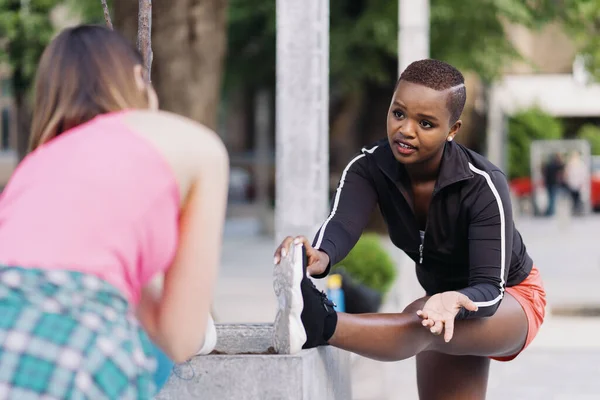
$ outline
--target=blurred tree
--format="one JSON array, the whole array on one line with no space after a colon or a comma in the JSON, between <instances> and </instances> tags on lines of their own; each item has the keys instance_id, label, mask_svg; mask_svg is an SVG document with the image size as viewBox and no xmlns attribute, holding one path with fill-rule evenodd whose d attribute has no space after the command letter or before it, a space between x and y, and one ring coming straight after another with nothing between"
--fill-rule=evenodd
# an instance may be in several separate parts
<instances>
[{"instance_id":1,"label":"blurred tree","mask_svg":"<svg viewBox=\"0 0 600 400\"><path fill-rule=\"evenodd\" d=\"M582 55L587 69L595 80L600 80L600 0L558 0L559 5L558 10L558 17L563 21L567 31L572 36Z\"/></svg>"},{"instance_id":2,"label":"blurred tree","mask_svg":"<svg viewBox=\"0 0 600 400\"><path fill-rule=\"evenodd\" d=\"M228 33L225 32L227 0L174 0L154 2L153 19L153 37L155 52L153 80L161 99L163 108L181 113L215 127L226 38L229 50L225 78L226 88L274 88L275 68L275 0L229 0ZM452 63L465 72L473 71L487 83L499 74L504 64L519 56L506 37L502 20L511 21L534 27L552 18L560 18L581 48L586 64L595 77L600 77L600 1L594 0L431 0L431 56ZM397 5L395 1L377 0L331 0L331 73L332 137L339 143L349 142L347 132L360 130L370 118L367 114L372 113L368 104L379 101L372 97L373 93L387 94L396 77ZM19 151L23 154L29 130L29 111L27 95L39 56L54 33L51 20L51 11L57 4L66 3L80 11L85 22L105 23L100 0L0 0L0 59L9 62L13 69L13 88L19 116ZM117 28L122 31L134 42L137 28L137 0L107 1L112 5Z\"/></svg>"},{"instance_id":3,"label":"blurred tree","mask_svg":"<svg viewBox=\"0 0 600 400\"><path fill-rule=\"evenodd\" d=\"M554 16L551 1L491 0L431 0L431 56L448 62L465 71L474 71L485 80L489 81L498 75L504 65L519 55L506 37L502 20L519 23L529 27L540 26ZM330 36L331 46L331 57L330 64L332 85L345 91L359 90L366 82L390 83L390 62L394 63L397 55L397 2L384 0L339 0L330 2L331 26ZM275 1L247 0L230 0L228 45L230 52L227 62L227 83L268 86L274 83L275 67ZM248 65L255 66L251 70Z\"/></svg>"},{"instance_id":4,"label":"blurred tree","mask_svg":"<svg viewBox=\"0 0 600 400\"><path fill-rule=\"evenodd\" d=\"M69 5L74 13L78 14L84 22L89 23L106 25L106 21L104 15L102 0L67 0ZM113 8L115 1L113 0L106 0L111 18L113 17Z\"/></svg>"},{"instance_id":5,"label":"blurred tree","mask_svg":"<svg viewBox=\"0 0 600 400\"><path fill-rule=\"evenodd\" d=\"M595 124L589 123L584 125L583 125L577 133L577 138L586 140L589 142L592 155L600 155L600 126Z\"/></svg>"},{"instance_id":6,"label":"blurred tree","mask_svg":"<svg viewBox=\"0 0 600 400\"><path fill-rule=\"evenodd\" d=\"M383 117L397 73L397 2L386 0L330 0L330 14L331 146L334 163L331 170L339 170L356 149L358 144L371 139L368 135L374 131L381 133L385 122ZM504 65L520 56L506 37L503 20L522 24L529 27L540 26L555 15L553 0L535 0L525 2L521 0L431 0L431 57L449 62L465 72L473 72L486 83L498 76ZM226 63L225 88L275 88L275 1L247 0L230 0L228 43L229 53Z\"/></svg>"},{"instance_id":7,"label":"blurred tree","mask_svg":"<svg viewBox=\"0 0 600 400\"><path fill-rule=\"evenodd\" d=\"M549 140L562 138L563 134L563 127L560 120L546 113L537 107L521 111L509 119L508 128L508 141L509 169L508 174L510 179L530 176L530 152L532 140Z\"/></svg>"},{"instance_id":8,"label":"blurred tree","mask_svg":"<svg viewBox=\"0 0 600 400\"><path fill-rule=\"evenodd\" d=\"M162 109L172 111L189 117L214 129L217 123L217 112L220 101L223 65L226 52L226 20L227 0L170 0L170 1L153 1L152 18L152 45L154 57L152 68L152 81L158 93ZM113 25L135 44L138 21L138 0L113 1ZM101 0L95 0L99 5ZM97 15L102 18L102 14Z\"/></svg>"},{"instance_id":9,"label":"blurred tree","mask_svg":"<svg viewBox=\"0 0 600 400\"><path fill-rule=\"evenodd\" d=\"M61 0L38 0L26 2L19 0L0 0L0 62L8 62L12 69L12 86L17 115L17 122L18 136L17 150L21 159L25 154L27 149L30 125L31 107L27 97L29 89L33 80L38 60L47 44L54 33L51 17L51 11Z\"/></svg>"},{"instance_id":10,"label":"blurred tree","mask_svg":"<svg viewBox=\"0 0 600 400\"><path fill-rule=\"evenodd\" d=\"M214 128L220 96L221 79L226 48L226 0L173 0L153 2L153 31L154 67L152 71L153 82L161 99L161 107L187 116ZM105 24L101 0L0 0L0 62L8 62L12 69L12 85L17 110L18 134L18 150L21 157L25 156L30 127L31 105L28 97L39 58L56 31L53 21L53 11L58 4L68 6L84 22ZM136 43L138 12L138 0L109 0L116 28L125 33L132 43Z\"/></svg>"}]
</instances>

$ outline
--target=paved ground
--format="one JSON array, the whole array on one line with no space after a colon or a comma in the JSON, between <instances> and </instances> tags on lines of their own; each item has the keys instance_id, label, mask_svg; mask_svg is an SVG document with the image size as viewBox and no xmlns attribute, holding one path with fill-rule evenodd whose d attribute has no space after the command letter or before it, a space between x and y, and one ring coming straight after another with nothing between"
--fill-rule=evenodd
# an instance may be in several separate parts
<instances>
[{"instance_id":1,"label":"paved ground","mask_svg":"<svg viewBox=\"0 0 600 400\"><path fill-rule=\"evenodd\" d=\"M600 398L600 318L570 318L549 315L538 337L527 351L510 363L493 362L489 388L489 399L530 399L583 400ZM521 218L517 222L528 248L543 276L548 294L549 312L555 306L569 304L588 304L600 306L600 292L597 288L600 281L600 247L598 239L600 230L600 216L583 219L535 219ZM244 233L244 229L234 223L228 226L223 255L223 264L216 293L216 316L220 322L265 322L274 320L275 302L271 284L273 239ZM358 357L353 357L353 391L355 400L417 399L414 360L392 363L381 363ZM385 311L397 311L421 293L414 277L413 267L400 251L392 251L401 271L401 277L385 306Z\"/></svg>"}]
</instances>

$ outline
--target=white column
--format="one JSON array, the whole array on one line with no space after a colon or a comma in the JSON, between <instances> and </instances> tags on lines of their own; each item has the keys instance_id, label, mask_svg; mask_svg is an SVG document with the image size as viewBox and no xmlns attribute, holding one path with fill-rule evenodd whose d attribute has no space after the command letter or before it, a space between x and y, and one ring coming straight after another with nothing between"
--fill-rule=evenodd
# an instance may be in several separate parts
<instances>
[{"instance_id":1,"label":"white column","mask_svg":"<svg viewBox=\"0 0 600 400\"><path fill-rule=\"evenodd\" d=\"M399 23L398 34L398 64L399 74L412 62L422 59L429 58L430 48L430 11L430 0L398 0L398 19Z\"/></svg>"},{"instance_id":2,"label":"white column","mask_svg":"<svg viewBox=\"0 0 600 400\"><path fill-rule=\"evenodd\" d=\"M306 235L310 241L326 217L328 209L328 139L329 33L329 0L277 0L276 5L277 50L276 63L276 195L275 220L275 241L279 242L287 235Z\"/></svg>"},{"instance_id":3,"label":"white column","mask_svg":"<svg viewBox=\"0 0 600 400\"><path fill-rule=\"evenodd\" d=\"M269 188L271 172L271 146L270 141L271 119L270 95L269 91L262 89L255 96L254 102L255 102L254 116L255 122L255 146L256 156L254 160L254 173L256 193L255 200L261 225L261 233L265 234L272 233L271 210L269 196Z\"/></svg>"},{"instance_id":4,"label":"white column","mask_svg":"<svg viewBox=\"0 0 600 400\"><path fill-rule=\"evenodd\" d=\"M488 160L503 170L506 168L506 148L507 144L506 125L506 115L502 108L501 99L501 89L498 83L493 83L489 90L488 101L487 124L487 137L486 156Z\"/></svg>"},{"instance_id":5,"label":"white column","mask_svg":"<svg viewBox=\"0 0 600 400\"><path fill-rule=\"evenodd\" d=\"M398 77L409 64L417 60L429 58L430 48L430 29L429 0L398 0ZM399 264L400 286L400 302L402 307L407 305L415 298L410 296L414 293L420 293L422 290L414 277L414 262L410 262L409 258L405 256Z\"/></svg>"}]
</instances>

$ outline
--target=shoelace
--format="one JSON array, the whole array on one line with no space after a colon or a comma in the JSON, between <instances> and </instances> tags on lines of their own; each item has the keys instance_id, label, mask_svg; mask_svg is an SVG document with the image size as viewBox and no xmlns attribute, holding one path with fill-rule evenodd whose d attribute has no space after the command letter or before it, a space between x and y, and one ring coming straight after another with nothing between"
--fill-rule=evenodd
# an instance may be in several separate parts
<instances>
[{"instance_id":1,"label":"shoelace","mask_svg":"<svg viewBox=\"0 0 600 400\"><path fill-rule=\"evenodd\" d=\"M337 306L333 301L328 298L326 294L322 291L320 292L322 299L322 303L327 312L330 313L333 311L334 307L338 307ZM328 306L332 308L331 309L329 308L328 307Z\"/></svg>"},{"instance_id":2,"label":"shoelace","mask_svg":"<svg viewBox=\"0 0 600 400\"><path fill-rule=\"evenodd\" d=\"M326 296L328 295L323 291L317 289L317 288L312 281L312 280L308 279L311 288L318 293L321 298L321 302L328 313L332 312L334 307L338 306ZM329 306L330 308L327 307Z\"/></svg>"}]
</instances>

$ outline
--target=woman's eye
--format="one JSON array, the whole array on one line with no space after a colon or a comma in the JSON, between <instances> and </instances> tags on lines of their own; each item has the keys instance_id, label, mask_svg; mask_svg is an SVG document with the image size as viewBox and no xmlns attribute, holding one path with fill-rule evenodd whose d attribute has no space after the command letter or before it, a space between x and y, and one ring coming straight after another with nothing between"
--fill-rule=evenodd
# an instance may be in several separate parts
<instances>
[{"instance_id":1,"label":"woman's eye","mask_svg":"<svg viewBox=\"0 0 600 400\"><path fill-rule=\"evenodd\" d=\"M421 126L425 128L429 128L428 129L433 127L433 125L427 121L421 121Z\"/></svg>"},{"instance_id":2,"label":"woman's eye","mask_svg":"<svg viewBox=\"0 0 600 400\"><path fill-rule=\"evenodd\" d=\"M397 111L393 111L393 114L396 118L400 119L404 117L404 115L401 111L395 110Z\"/></svg>"}]
</instances>

